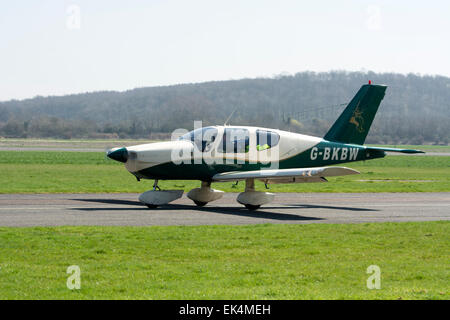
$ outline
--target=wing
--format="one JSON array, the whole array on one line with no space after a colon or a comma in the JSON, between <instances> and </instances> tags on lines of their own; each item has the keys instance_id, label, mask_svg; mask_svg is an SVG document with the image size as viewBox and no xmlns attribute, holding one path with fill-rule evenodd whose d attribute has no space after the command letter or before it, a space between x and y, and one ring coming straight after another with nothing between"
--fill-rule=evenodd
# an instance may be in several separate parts
<instances>
[{"instance_id":1,"label":"wing","mask_svg":"<svg viewBox=\"0 0 450 320\"><path fill-rule=\"evenodd\" d=\"M319 167L317 168L280 169L274 169L250 171L244 171L240 172L236 171L217 174L213 176L213 181L219 181L223 182L228 181L235 181L249 179L251 178L260 180L266 183L294 183L317 182L327 182L326 177L342 176L360 173L356 170L344 167Z\"/></svg>"}]
</instances>

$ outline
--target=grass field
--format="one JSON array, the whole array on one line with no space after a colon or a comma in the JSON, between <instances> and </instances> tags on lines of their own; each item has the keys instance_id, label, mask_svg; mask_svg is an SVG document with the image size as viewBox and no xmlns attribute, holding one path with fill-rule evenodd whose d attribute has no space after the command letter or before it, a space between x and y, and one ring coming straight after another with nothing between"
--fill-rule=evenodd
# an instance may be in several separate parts
<instances>
[{"instance_id":1,"label":"grass field","mask_svg":"<svg viewBox=\"0 0 450 320\"><path fill-rule=\"evenodd\" d=\"M342 225L315 224L311 225L202 226L196 227L66 227L44 228L0 228L0 299L172 299L382 299L450 299L449 238L450 222L422 222L418 223L397 223ZM66 270L69 265L79 265L81 272L81 289L72 291L66 288L67 277ZM368 275L366 270L372 264L381 268L381 290L369 290L366 286Z\"/></svg>"},{"instance_id":2,"label":"grass field","mask_svg":"<svg viewBox=\"0 0 450 320\"><path fill-rule=\"evenodd\" d=\"M89 152L29 151L0 151L0 193L78 193L91 192L95 193L124 192L142 192L151 188L153 181L143 181L139 182L119 163L105 158L104 153ZM442 156L387 156L387 158L347 164L345 165L358 170L363 174L344 177L329 178L330 183L270 185L270 190L274 192L446 192L450 191L450 157ZM187 191L199 186L199 181L161 181L160 186L166 189L183 189ZM229 192L243 192L244 182L234 187L232 183L215 183L212 187ZM264 188L263 183L257 183L259 190Z\"/></svg>"},{"instance_id":3,"label":"grass field","mask_svg":"<svg viewBox=\"0 0 450 320\"><path fill-rule=\"evenodd\" d=\"M12 228L0 227L0 299L355 299L449 299L450 221L405 223L280 225L160 227L56 227ZM142 192L151 188L151 181L138 182L120 163L105 159L103 152L76 152L0 151L0 193L109 192ZM359 175L329 179L331 183L276 185L271 186L271 191L296 192L393 192L450 191L450 156L394 156L382 159L346 165L363 172ZM381 267L381 290L370 290L366 287L367 269L371 264ZM77 265L81 270L81 290L70 290L66 287L67 267ZM162 181L161 187L189 190L200 185L198 181ZM243 182L234 188L231 183L218 183L213 186L224 191L239 192L243 190Z\"/></svg>"},{"instance_id":4,"label":"grass field","mask_svg":"<svg viewBox=\"0 0 450 320\"><path fill-rule=\"evenodd\" d=\"M0 147L38 147L57 148L61 147L70 148L105 148L115 146L128 146L132 145L148 143L152 142L156 142L155 140L143 139L136 139L132 140L118 139L117 140L113 139L43 139L21 138L0 138Z\"/></svg>"},{"instance_id":5,"label":"grass field","mask_svg":"<svg viewBox=\"0 0 450 320\"><path fill-rule=\"evenodd\" d=\"M63 148L104 148L102 149L110 148L114 146L128 146L153 142L157 142L157 140L140 139L131 139L127 140L123 139L54 139L20 138L0 138L0 147L21 147L25 148L30 147ZM389 147L411 149L418 149L428 153L439 152L450 152L450 146L430 145L367 145L372 146Z\"/></svg>"}]
</instances>

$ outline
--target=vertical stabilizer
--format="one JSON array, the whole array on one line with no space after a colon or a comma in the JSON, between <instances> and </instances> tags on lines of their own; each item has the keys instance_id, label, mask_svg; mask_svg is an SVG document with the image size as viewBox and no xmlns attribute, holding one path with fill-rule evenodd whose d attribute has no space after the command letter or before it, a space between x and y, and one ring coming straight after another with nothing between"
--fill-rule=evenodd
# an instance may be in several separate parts
<instances>
[{"instance_id":1,"label":"vertical stabilizer","mask_svg":"<svg viewBox=\"0 0 450 320\"><path fill-rule=\"evenodd\" d=\"M344 143L358 144L363 145L379 106L385 94L386 86L382 85L375 85L369 84L367 85L363 85L324 137L325 140Z\"/></svg>"}]
</instances>

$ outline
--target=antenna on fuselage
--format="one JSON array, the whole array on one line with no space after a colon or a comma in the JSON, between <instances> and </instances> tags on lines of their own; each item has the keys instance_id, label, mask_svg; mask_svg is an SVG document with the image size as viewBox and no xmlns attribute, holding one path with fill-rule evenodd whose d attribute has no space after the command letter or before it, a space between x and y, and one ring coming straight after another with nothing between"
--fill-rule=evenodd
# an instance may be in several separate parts
<instances>
[{"instance_id":1,"label":"antenna on fuselage","mask_svg":"<svg viewBox=\"0 0 450 320\"><path fill-rule=\"evenodd\" d=\"M237 109L237 107L236 107L229 116L226 120L224 124L222 125L224 126L228 125L228 123L231 118Z\"/></svg>"}]
</instances>

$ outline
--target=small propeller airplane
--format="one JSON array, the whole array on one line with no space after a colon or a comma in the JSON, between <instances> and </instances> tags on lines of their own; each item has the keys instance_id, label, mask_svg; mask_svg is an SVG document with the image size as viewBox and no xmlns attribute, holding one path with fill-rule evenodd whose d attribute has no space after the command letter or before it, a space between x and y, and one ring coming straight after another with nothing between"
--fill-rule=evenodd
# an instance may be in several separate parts
<instances>
[{"instance_id":1,"label":"small propeller airplane","mask_svg":"<svg viewBox=\"0 0 450 320\"><path fill-rule=\"evenodd\" d=\"M369 84L363 85L336 121L323 138L316 137L273 129L244 126L211 126L198 128L181 136L173 141L152 143L112 149L106 152L108 157L125 164L126 169L138 179L154 179L153 189L140 195L139 200L150 208L163 205L182 197L184 190L159 190L158 180L201 180L201 187L192 190L186 195L198 206L203 206L210 202L221 198L225 192L211 188L211 182L245 181L245 191L238 195L237 201L250 210L256 210L262 205L272 202L275 195L269 192L255 191L255 179L265 182L266 186L273 183L294 183L327 182L327 177L343 176L360 173L355 170L340 166L329 166L344 163L381 158L388 152L413 153L424 153L420 150L373 147L363 145L379 106L385 94L386 85L373 85L369 80Z\"/></svg>"}]
</instances>

